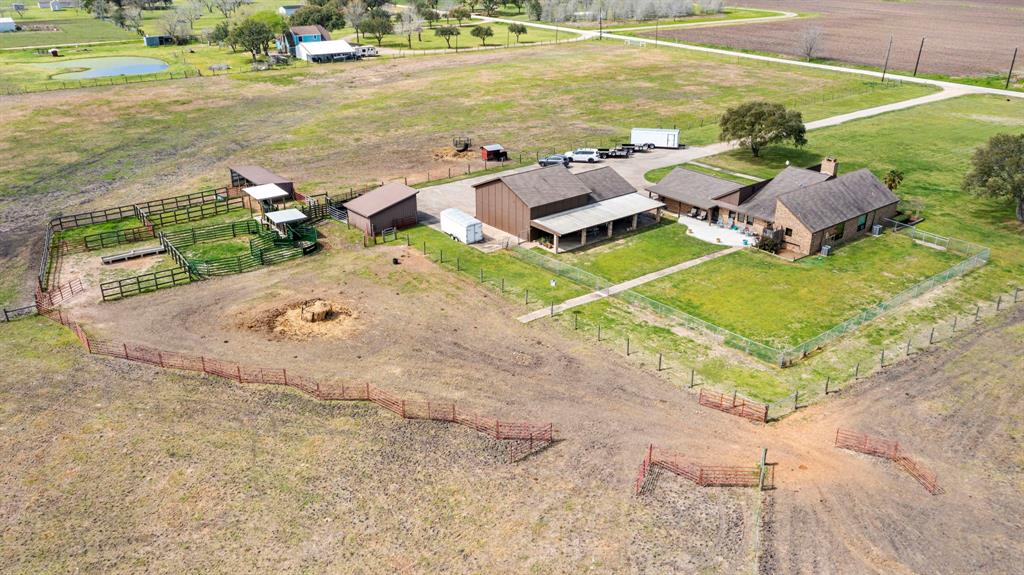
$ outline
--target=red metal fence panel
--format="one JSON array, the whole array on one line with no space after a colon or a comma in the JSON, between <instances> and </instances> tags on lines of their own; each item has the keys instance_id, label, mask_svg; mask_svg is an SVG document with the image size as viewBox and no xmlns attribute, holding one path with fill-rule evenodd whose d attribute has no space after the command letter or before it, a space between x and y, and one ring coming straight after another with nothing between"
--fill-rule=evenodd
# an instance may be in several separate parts
<instances>
[{"instance_id":1,"label":"red metal fence panel","mask_svg":"<svg viewBox=\"0 0 1024 575\"><path fill-rule=\"evenodd\" d=\"M285 369L252 367L201 356L165 351L143 345L92 339L62 311L46 305L37 297L37 312L70 328L90 353L115 357L162 367L200 372L246 383L290 386L322 400L355 400L370 401L408 419L422 419L454 423L468 427L499 440L512 440L509 451L512 462L554 441L554 425L519 421L503 421L458 410L453 402L406 400L387 391L368 384L347 385L342 383L322 387L317 380L303 376L289 375Z\"/></svg>"},{"instance_id":2,"label":"red metal fence panel","mask_svg":"<svg viewBox=\"0 0 1024 575\"><path fill-rule=\"evenodd\" d=\"M761 485L761 465L745 466L727 466L705 465L690 460L684 455L650 445L638 472L634 487L637 494L641 492L650 468L659 467L689 480L702 487L718 486L757 487ZM764 486L773 485L774 477L771 467L766 465Z\"/></svg>"},{"instance_id":3,"label":"red metal fence panel","mask_svg":"<svg viewBox=\"0 0 1024 575\"><path fill-rule=\"evenodd\" d=\"M699 404L708 407L754 421L767 422L768 406L734 395L727 395L701 388L698 398Z\"/></svg>"},{"instance_id":4,"label":"red metal fence panel","mask_svg":"<svg viewBox=\"0 0 1024 575\"><path fill-rule=\"evenodd\" d=\"M898 442L877 437L846 429L837 429L835 442L835 446L841 448L891 460L913 477L930 493L934 495L941 493L942 489L938 484L936 475L910 456L903 452Z\"/></svg>"}]
</instances>

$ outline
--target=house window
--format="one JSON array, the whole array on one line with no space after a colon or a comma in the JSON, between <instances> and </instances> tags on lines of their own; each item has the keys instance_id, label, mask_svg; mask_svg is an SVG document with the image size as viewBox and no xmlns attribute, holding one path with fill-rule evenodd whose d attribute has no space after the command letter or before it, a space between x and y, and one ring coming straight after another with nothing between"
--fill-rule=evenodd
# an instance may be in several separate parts
<instances>
[{"instance_id":1,"label":"house window","mask_svg":"<svg viewBox=\"0 0 1024 575\"><path fill-rule=\"evenodd\" d=\"M746 224L751 225L754 223L754 219L750 214L746 215Z\"/></svg>"},{"instance_id":2,"label":"house window","mask_svg":"<svg viewBox=\"0 0 1024 575\"><path fill-rule=\"evenodd\" d=\"M786 227L784 231L784 235L787 237L791 237L793 234L793 230L790 228Z\"/></svg>"},{"instance_id":3,"label":"house window","mask_svg":"<svg viewBox=\"0 0 1024 575\"><path fill-rule=\"evenodd\" d=\"M863 214L858 218L857 225L857 232L862 231L866 228L867 220L867 214Z\"/></svg>"},{"instance_id":4,"label":"house window","mask_svg":"<svg viewBox=\"0 0 1024 575\"><path fill-rule=\"evenodd\" d=\"M832 236L835 239L842 239L845 234L845 222L837 225L834 229Z\"/></svg>"}]
</instances>

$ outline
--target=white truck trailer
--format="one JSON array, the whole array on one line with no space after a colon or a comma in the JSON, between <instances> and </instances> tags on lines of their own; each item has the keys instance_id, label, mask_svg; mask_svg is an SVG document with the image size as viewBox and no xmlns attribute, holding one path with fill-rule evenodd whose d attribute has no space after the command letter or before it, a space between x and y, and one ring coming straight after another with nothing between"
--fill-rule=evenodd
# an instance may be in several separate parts
<instances>
[{"instance_id":1,"label":"white truck trailer","mask_svg":"<svg viewBox=\"0 0 1024 575\"><path fill-rule=\"evenodd\" d=\"M631 131L631 139L630 143L637 147L644 146L651 147L676 149L680 147L679 136L679 129L645 128L633 128Z\"/></svg>"},{"instance_id":2,"label":"white truck trailer","mask_svg":"<svg viewBox=\"0 0 1024 575\"><path fill-rule=\"evenodd\" d=\"M464 212L456 208L448 208L440 211L440 220L442 232L463 243L470 244L483 241L482 223Z\"/></svg>"}]
</instances>

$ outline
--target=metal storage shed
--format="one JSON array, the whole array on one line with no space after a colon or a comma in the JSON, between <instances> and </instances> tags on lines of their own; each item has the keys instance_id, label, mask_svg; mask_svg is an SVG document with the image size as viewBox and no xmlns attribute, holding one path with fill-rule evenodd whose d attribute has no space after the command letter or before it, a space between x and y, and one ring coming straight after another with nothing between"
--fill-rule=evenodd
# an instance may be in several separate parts
<instances>
[{"instance_id":1,"label":"metal storage shed","mask_svg":"<svg viewBox=\"0 0 1024 575\"><path fill-rule=\"evenodd\" d=\"M291 180L274 173L260 166L248 165L241 165L229 168L231 180L231 187L238 188L257 186L267 184L274 184L287 191L289 195L294 194L294 185Z\"/></svg>"},{"instance_id":2,"label":"metal storage shed","mask_svg":"<svg viewBox=\"0 0 1024 575\"><path fill-rule=\"evenodd\" d=\"M375 235L387 229L407 227L417 223L417 210L416 195L419 191L400 182L390 182L344 204L344 208L348 211L347 224L362 230L366 235Z\"/></svg>"}]
</instances>

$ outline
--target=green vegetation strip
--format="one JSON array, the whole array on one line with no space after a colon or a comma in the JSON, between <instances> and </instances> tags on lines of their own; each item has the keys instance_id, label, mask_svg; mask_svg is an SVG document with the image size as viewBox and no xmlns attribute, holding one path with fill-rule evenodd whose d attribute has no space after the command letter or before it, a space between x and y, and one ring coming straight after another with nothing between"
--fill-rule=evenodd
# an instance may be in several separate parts
<instances>
[{"instance_id":1,"label":"green vegetation strip","mask_svg":"<svg viewBox=\"0 0 1024 575\"><path fill-rule=\"evenodd\" d=\"M474 279L497 289L509 298L534 307L546 306L588 293L590 290L550 273L546 273L538 268L511 255L508 250L500 250L489 254L451 239L447 235L427 226L420 225L401 232L398 241L407 241L410 246L424 253L432 260Z\"/></svg>"}]
</instances>

